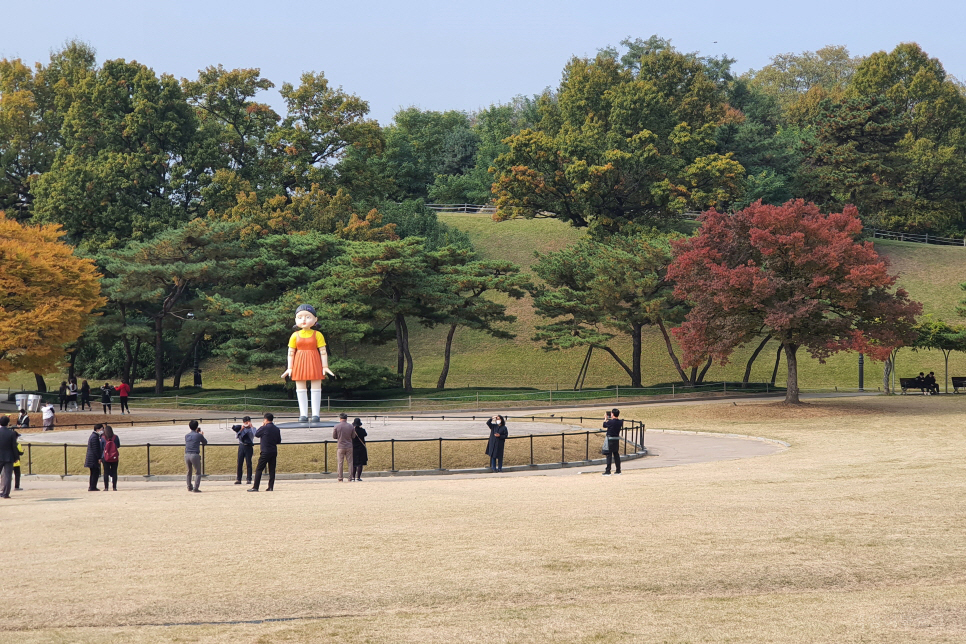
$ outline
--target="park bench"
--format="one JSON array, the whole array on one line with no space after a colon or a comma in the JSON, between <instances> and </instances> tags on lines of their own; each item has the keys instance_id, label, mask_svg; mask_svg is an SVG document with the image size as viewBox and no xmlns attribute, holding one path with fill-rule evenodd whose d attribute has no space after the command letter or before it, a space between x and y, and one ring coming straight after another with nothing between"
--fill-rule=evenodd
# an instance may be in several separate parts
<instances>
[{"instance_id":1,"label":"park bench","mask_svg":"<svg viewBox=\"0 0 966 644\"><path fill-rule=\"evenodd\" d=\"M951 379L954 390L954 393L958 393L960 388L966 388L966 377L955 377L954 375Z\"/></svg>"},{"instance_id":2,"label":"park bench","mask_svg":"<svg viewBox=\"0 0 966 644\"><path fill-rule=\"evenodd\" d=\"M908 389L922 390L922 386L916 383L916 378L900 378L900 383L901 393L905 394Z\"/></svg>"}]
</instances>

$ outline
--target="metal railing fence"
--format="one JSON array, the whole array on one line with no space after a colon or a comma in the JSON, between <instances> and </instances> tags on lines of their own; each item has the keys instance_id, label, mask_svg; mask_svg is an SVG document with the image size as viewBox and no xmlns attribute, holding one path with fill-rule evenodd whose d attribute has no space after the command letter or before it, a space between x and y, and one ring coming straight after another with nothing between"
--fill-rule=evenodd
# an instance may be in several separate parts
<instances>
[{"instance_id":1,"label":"metal railing fence","mask_svg":"<svg viewBox=\"0 0 966 644\"><path fill-rule=\"evenodd\" d=\"M776 393L776 388L768 383L748 383L747 388L736 382L716 382L691 385L677 384L635 388L620 386L597 389L546 389L513 393L482 390L469 394L431 396L409 395L402 397L362 399L327 396L322 400L325 412L360 411L460 410L523 407L551 407L570 404L627 403L655 397L665 397L675 399L707 394L744 395ZM202 393L193 395L153 396L130 396L129 403L135 413L140 409L197 409L247 412L252 410L297 412L297 401L284 398L268 398L254 395L228 396L207 396ZM57 402L57 394L41 394L45 401ZM66 427L58 422L57 427ZM128 423L120 419L119 424Z\"/></svg>"},{"instance_id":2,"label":"metal railing fence","mask_svg":"<svg viewBox=\"0 0 966 644\"><path fill-rule=\"evenodd\" d=\"M377 439L366 442L369 455L368 471L389 472L429 470L442 471L479 468L488 464L488 458L483 454L489 437L455 438L438 437L421 439ZM512 435L505 442L504 467L563 464L592 462L592 455L600 457L598 438L605 433L603 429L588 429L583 431ZM148 478L161 475L179 475L184 473L184 443L151 443L125 444L121 442L118 475L139 475ZM56 475L65 476L87 474L88 470L83 465L86 454L86 445L62 443L26 443L24 457L26 475ZM288 474L330 474L335 464L337 440L283 442L279 447L279 471ZM204 476L235 474L237 461L237 444L219 445L209 444L202 447L202 472ZM627 419L621 437L622 455L647 455L644 443L645 424L639 421ZM537 417L509 419L514 422L558 420ZM559 417L560 422L571 421L584 422L584 417ZM462 449L475 444L479 450Z\"/></svg>"}]
</instances>

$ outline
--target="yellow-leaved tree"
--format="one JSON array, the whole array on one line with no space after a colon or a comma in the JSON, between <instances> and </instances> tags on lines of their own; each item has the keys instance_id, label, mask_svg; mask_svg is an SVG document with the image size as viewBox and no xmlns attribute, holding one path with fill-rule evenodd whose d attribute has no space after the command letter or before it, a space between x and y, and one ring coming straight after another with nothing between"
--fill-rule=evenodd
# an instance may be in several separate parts
<instances>
[{"instance_id":1,"label":"yellow-leaved tree","mask_svg":"<svg viewBox=\"0 0 966 644\"><path fill-rule=\"evenodd\" d=\"M26 226L8 218L0 210L0 378L20 369L43 374L54 369L65 354L64 346L77 340L83 332L91 312L105 303L100 291L100 278L93 261L75 256L72 247L60 241L63 231L59 225Z\"/></svg>"}]
</instances>

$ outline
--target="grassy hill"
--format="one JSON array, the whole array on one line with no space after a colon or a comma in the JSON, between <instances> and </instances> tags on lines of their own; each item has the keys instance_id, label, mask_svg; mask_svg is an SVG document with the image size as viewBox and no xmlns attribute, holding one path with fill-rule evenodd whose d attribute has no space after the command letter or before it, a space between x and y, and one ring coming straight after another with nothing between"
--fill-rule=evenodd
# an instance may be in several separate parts
<instances>
[{"instance_id":1,"label":"grassy hill","mask_svg":"<svg viewBox=\"0 0 966 644\"><path fill-rule=\"evenodd\" d=\"M515 340L505 341L464 329L457 330L448 387L503 387L572 388L586 350L545 351L531 339L534 325L541 323L528 300L508 302L509 310L518 318L511 330L517 334ZM966 248L936 246L880 240L875 244L880 253L889 259L893 271L900 273L900 284L924 305L925 312L952 323L962 323L955 310L963 294L958 284L966 281ZM495 222L486 214L442 214L439 219L466 232L485 257L509 259L527 270L535 260L534 253L559 250L577 239L584 233L556 220L542 220ZM857 384L857 354L836 354L824 366L804 353L800 357L800 385L805 388L855 388ZM411 330L415 362L414 383L415 387L434 387L442 364L444 329L426 329L414 324ZM645 329L642 363L645 385L678 381L659 332L655 329ZM278 369L243 375L229 373L221 360L210 360L204 366L206 387L239 387L278 381ZM943 359L939 352L914 352L906 348L897 355L898 374L905 376L932 370L942 379ZM596 352L584 386L589 388L629 384L629 380L609 356ZM737 351L729 365L713 365L706 379L739 381L753 346ZM351 354L391 367L395 365L395 346L350 348ZM771 342L762 353L753 368L752 379L758 381L770 380L778 343ZM882 365L865 361L865 385L872 390L881 385ZM950 375L966 375L966 355L956 354L950 358ZM33 376L18 373L6 385L33 388ZM618 339L613 346L622 356L629 356L629 343ZM776 384L784 385L784 361Z\"/></svg>"},{"instance_id":2,"label":"grassy hill","mask_svg":"<svg viewBox=\"0 0 966 644\"><path fill-rule=\"evenodd\" d=\"M449 382L454 386L490 385L554 387L572 387L585 354L584 350L546 352L530 339L534 324L540 323L528 301L510 303L510 311L519 317L513 328L518 337L512 342L496 341L476 332L458 330ZM891 262L892 271L900 273L900 284L922 303L926 313L953 323L962 323L955 310L962 294L959 284L966 281L966 248L933 246L880 240L875 248ZM577 239L583 233L555 220L493 222L487 215L449 214L440 216L443 221L466 232L483 255L493 258L508 258L527 269L534 260L534 251L546 252L558 249ZM807 388L857 387L857 354L836 355L823 365L803 354L800 359L800 384ZM438 350L443 336L440 330L415 330L414 345L417 349L415 384L431 387L443 362ZM643 370L645 383L674 382L677 378L658 330L647 329L644 336ZM943 360L939 352L915 352L905 349L897 357L898 372L904 376L933 369L941 379ZM594 387L628 383L626 377L609 356L595 354L585 386ZM725 366L713 365L706 378L710 380L740 380L753 347L737 351L732 362ZM770 343L755 363L752 380L770 380L778 343ZM865 361L866 388L881 386L882 364ZM950 358L950 374L966 374L966 354ZM615 342L615 348L622 356L629 356L629 342ZM386 364L394 364L393 348L385 348ZM778 384L784 385L784 361L779 369Z\"/></svg>"}]
</instances>

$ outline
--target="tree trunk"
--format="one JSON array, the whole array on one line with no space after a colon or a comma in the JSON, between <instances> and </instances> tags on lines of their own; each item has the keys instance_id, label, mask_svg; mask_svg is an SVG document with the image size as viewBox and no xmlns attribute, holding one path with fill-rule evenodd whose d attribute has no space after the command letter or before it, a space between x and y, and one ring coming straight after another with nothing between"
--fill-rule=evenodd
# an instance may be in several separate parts
<instances>
[{"instance_id":1,"label":"tree trunk","mask_svg":"<svg viewBox=\"0 0 966 644\"><path fill-rule=\"evenodd\" d=\"M641 362L642 346L642 332L643 324L636 323L632 325L632 362L631 387L642 388Z\"/></svg>"},{"instance_id":2,"label":"tree trunk","mask_svg":"<svg viewBox=\"0 0 966 644\"><path fill-rule=\"evenodd\" d=\"M949 383L948 368L948 360L952 350L942 350L944 355L945 365L945 382L944 393L948 394Z\"/></svg>"},{"instance_id":3,"label":"tree trunk","mask_svg":"<svg viewBox=\"0 0 966 644\"><path fill-rule=\"evenodd\" d=\"M48 390L44 378L41 374L34 373L37 391L45 394Z\"/></svg>"},{"instance_id":4,"label":"tree trunk","mask_svg":"<svg viewBox=\"0 0 966 644\"><path fill-rule=\"evenodd\" d=\"M395 325L397 348L397 375L403 376L405 364L405 360L403 348L404 341L402 335L401 327L399 323L399 317L398 313L395 317Z\"/></svg>"},{"instance_id":5,"label":"tree trunk","mask_svg":"<svg viewBox=\"0 0 966 644\"><path fill-rule=\"evenodd\" d=\"M615 359L615 360L627 374L629 377L633 378L632 368L626 364L609 346L598 347L605 351Z\"/></svg>"},{"instance_id":6,"label":"tree trunk","mask_svg":"<svg viewBox=\"0 0 966 644\"><path fill-rule=\"evenodd\" d=\"M131 371L133 363L133 358L129 338L122 336L121 340L125 356L125 360L122 369L121 377L129 383L133 382L131 379Z\"/></svg>"},{"instance_id":7,"label":"tree trunk","mask_svg":"<svg viewBox=\"0 0 966 644\"><path fill-rule=\"evenodd\" d=\"M183 373L186 369L189 360L193 360L197 347L204 335L204 331L194 334L192 342L175 372L173 387L175 389L180 389L180 383Z\"/></svg>"},{"instance_id":8,"label":"tree trunk","mask_svg":"<svg viewBox=\"0 0 966 644\"><path fill-rule=\"evenodd\" d=\"M692 366L689 377L689 383L692 387L697 383L698 366Z\"/></svg>"},{"instance_id":9,"label":"tree trunk","mask_svg":"<svg viewBox=\"0 0 966 644\"><path fill-rule=\"evenodd\" d=\"M404 391L411 393L413 389L412 382L413 362L408 342L408 327L406 323L404 315L397 313L395 317L396 321L397 336L400 340L399 347L402 354L405 360L405 371L403 377L403 383Z\"/></svg>"},{"instance_id":10,"label":"tree trunk","mask_svg":"<svg viewBox=\"0 0 966 644\"><path fill-rule=\"evenodd\" d=\"M893 357L891 354L884 363L883 382L883 390L885 394L891 394L890 378L893 368Z\"/></svg>"},{"instance_id":11,"label":"tree trunk","mask_svg":"<svg viewBox=\"0 0 966 644\"><path fill-rule=\"evenodd\" d=\"M781 356L784 348L784 344L780 343L776 355L776 359L772 374L770 383L773 388L776 382L777 377L777 373L780 363Z\"/></svg>"},{"instance_id":12,"label":"tree trunk","mask_svg":"<svg viewBox=\"0 0 966 644\"><path fill-rule=\"evenodd\" d=\"M155 394L160 396L163 392L163 348L162 339L163 317L159 316L155 318L155 370Z\"/></svg>"},{"instance_id":13,"label":"tree trunk","mask_svg":"<svg viewBox=\"0 0 966 644\"><path fill-rule=\"evenodd\" d=\"M659 317L656 322L664 338L667 350L674 366L683 382L690 384L691 383L681 366L679 361L675 354L669 335L662 321Z\"/></svg>"},{"instance_id":14,"label":"tree trunk","mask_svg":"<svg viewBox=\"0 0 966 644\"><path fill-rule=\"evenodd\" d=\"M785 344L785 352L788 374L787 372L786 394L785 403L800 404L797 367L797 355L798 345L794 344Z\"/></svg>"},{"instance_id":15,"label":"tree trunk","mask_svg":"<svg viewBox=\"0 0 966 644\"><path fill-rule=\"evenodd\" d=\"M453 339L457 328L457 324L452 324L448 332L444 352L444 361L442 370L438 380L436 388L440 390L444 389L447 376L450 364L451 350Z\"/></svg>"},{"instance_id":16,"label":"tree trunk","mask_svg":"<svg viewBox=\"0 0 966 644\"><path fill-rule=\"evenodd\" d=\"M769 333L759 345L753 353L747 363L742 382L742 388L747 388L748 385L753 364L756 359L765 346L771 339L771 335Z\"/></svg>"},{"instance_id":17,"label":"tree trunk","mask_svg":"<svg viewBox=\"0 0 966 644\"><path fill-rule=\"evenodd\" d=\"M703 382L706 374L712 364L713 357L709 357L705 365L698 376L696 384Z\"/></svg>"},{"instance_id":18,"label":"tree trunk","mask_svg":"<svg viewBox=\"0 0 966 644\"><path fill-rule=\"evenodd\" d=\"M135 348L133 353L132 372L129 376L128 383L129 385L133 385L134 381L131 377L134 377L136 380L137 374L139 353L142 345L142 341L140 337L136 339Z\"/></svg>"}]
</instances>

